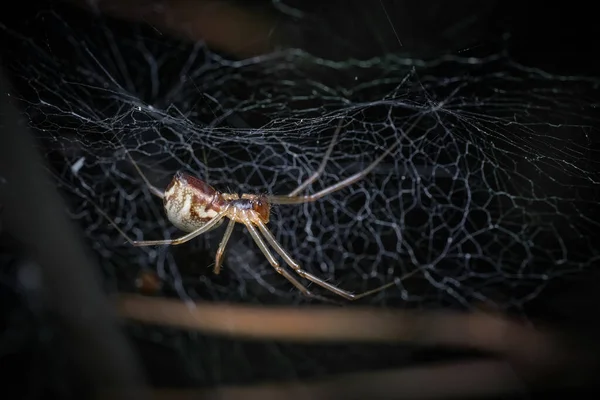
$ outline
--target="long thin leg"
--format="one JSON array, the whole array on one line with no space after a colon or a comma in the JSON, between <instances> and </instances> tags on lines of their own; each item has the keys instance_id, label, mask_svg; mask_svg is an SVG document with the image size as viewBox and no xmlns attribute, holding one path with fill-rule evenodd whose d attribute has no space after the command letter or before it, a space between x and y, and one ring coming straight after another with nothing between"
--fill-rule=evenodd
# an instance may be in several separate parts
<instances>
[{"instance_id":1,"label":"long thin leg","mask_svg":"<svg viewBox=\"0 0 600 400\"><path fill-rule=\"evenodd\" d=\"M313 202L325 196L335 192L361 180L366 176L385 158L398 148L399 142L397 141L392 145L382 154L363 170L353 175L314 194L305 196L268 196L268 201L272 204L297 204ZM410 132L417 124L424 114L422 112L403 135L408 135Z\"/></svg>"},{"instance_id":2,"label":"long thin leg","mask_svg":"<svg viewBox=\"0 0 600 400\"><path fill-rule=\"evenodd\" d=\"M156 196L162 198L160 199L164 198L164 194L163 191L159 190L158 188L151 184L149 180L141 170L138 165L133 159L129 152L125 147L124 149L126 154L141 177L152 194Z\"/></svg>"},{"instance_id":3,"label":"long thin leg","mask_svg":"<svg viewBox=\"0 0 600 400\"><path fill-rule=\"evenodd\" d=\"M198 229L185 235L175 239L169 239L146 241L134 241L130 242L132 245L140 247L143 246L166 245L177 245L182 244L196 237L205 233L213 228L217 224L222 220L224 213L220 213L204 225Z\"/></svg>"},{"instance_id":4,"label":"long thin leg","mask_svg":"<svg viewBox=\"0 0 600 400\"><path fill-rule=\"evenodd\" d=\"M393 281L374 289L362 293L356 294L350 292L339 288L337 286L330 284L302 269L300 265L294 260L292 258L278 242L268 228L259 220L255 221L263 235L271 246L298 275L336 294L349 300L356 300L372 294L374 294L392 286L397 282Z\"/></svg>"},{"instance_id":5,"label":"long thin leg","mask_svg":"<svg viewBox=\"0 0 600 400\"><path fill-rule=\"evenodd\" d=\"M305 295L309 297L318 297L314 295L291 274L288 271L281 267L273 255L268 248L267 245L251 222L248 219L244 224L248 229L252 237L259 248L273 268L280 274L286 278L290 282L301 292Z\"/></svg>"},{"instance_id":6,"label":"long thin leg","mask_svg":"<svg viewBox=\"0 0 600 400\"><path fill-rule=\"evenodd\" d=\"M95 207L100 214L104 216L107 220L131 245L140 247L142 246L165 245L178 245L186 242L200 235L209 231L217 226L221 222L225 215L226 209L222 211L200 228L194 231L175 239L170 239L146 241L137 241L132 239L117 225L115 221L94 202L88 199Z\"/></svg>"},{"instance_id":7,"label":"long thin leg","mask_svg":"<svg viewBox=\"0 0 600 400\"><path fill-rule=\"evenodd\" d=\"M223 255L234 228L235 224L236 223L234 219L230 219L224 234L222 238L216 253L215 261L215 265L213 270L214 274L219 274L221 268Z\"/></svg>"},{"instance_id":8,"label":"long thin leg","mask_svg":"<svg viewBox=\"0 0 600 400\"><path fill-rule=\"evenodd\" d=\"M295 189L290 193L286 196L291 197L296 196L300 193L307 187L315 181L324 171L332 152L334 147L337 142L339 134L341 130L344 119L341 119L334 133L333 137L321 163L316 171L308 178L303 182Z\"/></svg>"}]
</instances>

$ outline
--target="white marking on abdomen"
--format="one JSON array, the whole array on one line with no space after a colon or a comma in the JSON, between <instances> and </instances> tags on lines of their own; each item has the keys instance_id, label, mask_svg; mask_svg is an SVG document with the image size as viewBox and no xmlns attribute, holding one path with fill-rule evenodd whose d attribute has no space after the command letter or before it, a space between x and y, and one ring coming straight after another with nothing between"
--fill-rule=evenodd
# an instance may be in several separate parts
<instances>
[{"instance_id":1,"label":"white marking on abdomen","mask_svg":"<svg viewBox=\"0 0 600 400\"><path fill-rule=\"evenodd\" d=\"M195 211L199 218L207 218L211 219L217 216L218 213L214 210L212 209L206 210L206 205L202 205L198 207L197 207Z\"/></svg>"},{"instance_id":2,"label":"white marking on abdomen","mask_svg":"<svg viewBox=\"0 0 600 400\"><path fill-rule=\"evenodd\" d=\"M192 196L188 195L187 194L184 198L183 206L179 212L183 219L187 219L190 218L190 214L192 202Z\"/></svg>"}]
</instances>

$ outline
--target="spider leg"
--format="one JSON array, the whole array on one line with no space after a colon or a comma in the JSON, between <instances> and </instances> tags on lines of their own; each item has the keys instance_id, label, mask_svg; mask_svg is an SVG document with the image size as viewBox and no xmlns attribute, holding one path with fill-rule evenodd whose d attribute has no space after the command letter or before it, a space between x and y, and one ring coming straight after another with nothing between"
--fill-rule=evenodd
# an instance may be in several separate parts
<instances>
[{"instance_id":1,"label":"spider leg","mask_svg":"<svg viewBox=\"0 0 600 400\"><path fill-rule=\"evenodd\" d=\"M312 202L316 201L325 196L340 190L361 180L376 168L379 163L397 149L400 142L398 140L363 170L348 177L343 180L321 190L311 195L301 196L283 195L285 196L268 196L267 199L272 204L299 204ZM403 136L407 136L425 114L421 113L405 132Z\"/></svg>"},{"instance_id":2,"label":"spider leg","mask_svg":"<svg viewBox=\"0 0 600 400\"><path fill-rule=\"evenodd\" d=\"M216 227L222 220L228 209L224 209L204 225L198 229L194 231L175 239L170 239L146 241L138 241L134 240L123 231L109 215L105 212L94 202L90 199L88 199L95 207L96 209L131 245L140 247L142 246L165 245L178 245L186 242Z\"/></svg>"},{"instance_id":3,"label":"spider leg","mask_svg":"<svg viewBox=\"0 0 600 400\"><path fill-rule=\"evenodd\" d=\"M298 275L348 300L356 300L369 295L374 294L395 285L395 281L390 282L374 289L361 293L357 294L341 289L336 286L329 283L302 269L300 265L294 260L292 258L278 242L268 228L260 220L256 220L256 224L267 241L271 246Z\"/></svg>"},{"instance_id":4,"label":"spider leg","mask_svg":"<svg viewBox=\"0 0 600 400\"><path fill-rule=\"evenodd\" d=\"M224 216L224 212L221 212L216 216L204 225L196 230L189 233L178 238L174 239L153 240L147 241L131 241L131 244L138 247L143 246L166 245L177 245L182 244L210 230L217 224L221 221Z\"/></svg>"},{"instance_id":5,"label":"spider leg","mask_svg":"<svg viewBox=\"0 0 600 400\"><path fill-rule=\"evenodd\" d=\"M279 264L260 235L251 221L248 220L244 222L245 227L246 226L255 242L269 262L274 269L291 283L301 292L305 295L309 297L319 297L314 295L303 285L289 272L280 266Z\"/></svg>"},{"instance_id":6,"label":"spider leg","mask_svg":"<svg viewBox=\"0 0 600 400\"><path fill-rule=\"evenodd\" d=\"M228 242L231 236L234 227L236 223L234 219L230 219L224 234L218 247L215 259L215 264L213 270L214 274L219 274L221 268L223 255Z\"/></svg>"},{"instance_id":7,"label":"spider leg","mask_svg":"<svg viewBox=\"0 0 600 400\"><path fill-rule=\"evenodd\" d=\"M334 147L337 142L338 137L342 127L343 119L341 119L334 133L333 137L321 163L316 171L296 188L292 192L287 195L287 197L293 197L298 195L303 190L311 184L323 173L328 162Z\"/></svg>"},{"instance_id":8,"label":"spider leg","mask_svg":"<svg viewBox=\"0 0 600 400\"><path fill-rule=\"evenodd\" d=\"M124 149L126 154L141 177L152 194L163 199L164 197L164 193L156 187L150 183L149 179L146 176L142 171L138 165L134 160L127 149L125 147Z\"/></svg>"}]
</instances>

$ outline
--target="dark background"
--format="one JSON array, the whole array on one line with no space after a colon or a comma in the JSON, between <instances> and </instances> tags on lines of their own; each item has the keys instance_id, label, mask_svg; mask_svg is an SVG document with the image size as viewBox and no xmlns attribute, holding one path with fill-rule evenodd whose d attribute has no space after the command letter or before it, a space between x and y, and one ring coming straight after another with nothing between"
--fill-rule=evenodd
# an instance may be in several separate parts
<instances>
[{"instance_id":1,"label":"dark background","mask_svg":"<svg viewBox=\"0 0 600 400\"><path fill-rule=\"evenodd\" d=\"M582 2L556 3L536 1L382 2L396 29L396 34L389 29L389 22L379 1L339 1L289 2L310 16L299 22L283 16L279 34L286 42L321 56L336 59L351 57L366 59L391 52L400 52L419 58L435 58L443 54L480 57L506 49L516 61L560 74L599 77L600 58L596 41L600 36L594 4ZM348 351L348 347L282 346L284 354L302 354L301 361L292 368L296 373L286 377L276 373L279 364L291 362L269 343L248 344L219 338L135 326L128 329L150 380L155 385L190 387L223 383L254 383L273 378L302 378L316 375L310 354L331 354L320 374L427 362L431 360L467 356L461 352L416 352L406 349L374 348L367 350L381 356L356 366L335 354ZM0 217L0 381L7 392L23 394L22 398L67 398L80 396L85 380L67 355L70 344L61 337L59 324L35 294L13 289L31 256L9 232L3 231ZM48 38L44 23L38 19L39 11L53 9L83 33L87 28L87 11L62 2L25 1L1 6L0 15L0 55L6 76L24 94L29 90L19 71L10 68L16 62L36 62L36 56L20 48L20 39L7 31L16 31L41 43ZM525 308L525 313L530 317L546 321L591 338L597 334L598 277L594 270L563 282L555 282ZM194 364L197 370L189 371L190 363L185 360L188 345L205 354L206 359ZM267 0L237 3L241 6L262 12L277 12ZM223 377L212 374L211 367L215 357L231 370ZM256 365L253 374L246 375L237 372L241 357ZM108 19L116 34L128 35L127 21ZM60 35L52 38L54 51L60 52ZM222 54L235 57L229 49L223 49ZM6 394L4 398L21 398ZM357 354L366 350L356 347ZM232 349L229 354L221 349Z\"/></svg>"}]
</instances>

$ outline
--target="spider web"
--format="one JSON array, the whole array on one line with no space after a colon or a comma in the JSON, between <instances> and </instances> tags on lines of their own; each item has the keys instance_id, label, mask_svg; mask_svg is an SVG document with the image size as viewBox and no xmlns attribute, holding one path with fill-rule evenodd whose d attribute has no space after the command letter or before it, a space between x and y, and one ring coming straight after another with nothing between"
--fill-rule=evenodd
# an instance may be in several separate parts
<instances>
[{"instance_id":1,"label":"spider web","mask_svg":"<svg viewBox=\"0 0 600 400\"><path fill-rule=\"evenodd\" d=\"M29 123L42 142L57 183L67 198L71 215L78 222L105 271L107 290L132 291L140 272L155 271L164 283L164 291L184 298L286 303L304 301L293 286L272 269L242 227L237 227L225 255L224 270L219 276L212 275L212 261L224 227L178 247L131 248L94 206L94 202L135 240L174 238L181 234L166 221L160 200L152 196L122 150L124 146L156 187L164 188L178 169L196 174L221 191L286 194L316 170L341 119L345 126L323 176L308 189L310 193L360 171L396 141L399 151L384 160L367 179L315 203L274 208L270 226L279 241L305 269L345 289L360 292L397 278L397 286L364 301L411 306L450 305L468 308L483 301L501 308L518 307L537 296L551 280L584 271L600 259L592 234L598 227L598 203L593 201L599 188L596 116L597 81L583 77L557 75L518 64L502 51L480 58L448 56L425 60L390 55L367 60L330 61L293 49L233 62L208 49L203 43L187 44L168 39L142 26L125 26L96 17L77 24L49 11L36 16L41 34L31 38L7 26L3 32L19 40L20 48L11 48L10 67L19 90L12 95L25 107Z\"/></svg>"}]
</instances>

